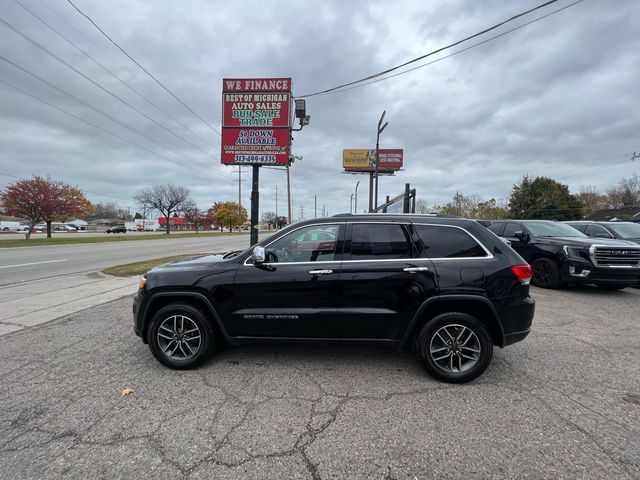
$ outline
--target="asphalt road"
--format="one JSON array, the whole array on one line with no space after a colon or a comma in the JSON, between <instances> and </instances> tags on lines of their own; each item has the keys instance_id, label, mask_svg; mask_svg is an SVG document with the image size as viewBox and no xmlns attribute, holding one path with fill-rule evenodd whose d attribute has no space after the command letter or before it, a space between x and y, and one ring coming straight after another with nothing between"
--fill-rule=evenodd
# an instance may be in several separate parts
<instances>
[{"instance_id":1,"label":"asphalt road","mask_svg":"<svg viewBox=\"0 0 640 480\"><path fill-rule=\"evenodd\" d=\"M110 266L142 260L187 253L221 252L236 249L244 249L249 247L249 235L237 235L215 236L204 235L200 237L178 238L79 244L10 248L0 249L0 287L34 280L57 278L64 283L69 275L93 272Z\"/></svg>"},{"instance_id":2,"label":"asphalt road","mask_svg":"<svg viewBox=\"0 0 640 480\"><path fill-rule=\"evenodd\" d=\"M538 304L533 333L523 342L496 352L491 366L483 376L468 385L448 385L431 380L411 354L372 346L250 346L224 349L197 371L178 372L161 367L132 331L131 298L126 298L35 327L3 336L0 354L0 479L78 478L195 479L257 478L316 479L501 479L508 478L625 479L640 478L640 332L638 325L640 290L603 292L590 288L555 291L533 290ZM136 392L123 398L120 391L127 386Z\"/></svg>"}]
</instances>

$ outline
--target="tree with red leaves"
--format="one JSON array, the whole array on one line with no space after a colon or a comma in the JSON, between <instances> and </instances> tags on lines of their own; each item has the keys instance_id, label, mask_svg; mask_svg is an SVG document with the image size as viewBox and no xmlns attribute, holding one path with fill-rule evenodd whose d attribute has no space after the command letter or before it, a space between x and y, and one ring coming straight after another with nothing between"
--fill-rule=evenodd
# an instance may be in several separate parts
<instances>
[{"instance_id":1,"label":"tree with red leaves","mask_svg":"<svg viewBox=\"0 0 640 480\"><path fill-rule=\"evenodd\" d=\"M34 175L33 178L20 180L6 187L0 195L0 200L7 214L25 218L29 221L29 228L26 234L26 239L29 240L34 226L41 221L45 221L47 225L47 238L51 238L51 221L65 221L70 217L90 214L94 208L79 188L58 180L53 180L49 177Z\"/></svg>"}]
</instances>

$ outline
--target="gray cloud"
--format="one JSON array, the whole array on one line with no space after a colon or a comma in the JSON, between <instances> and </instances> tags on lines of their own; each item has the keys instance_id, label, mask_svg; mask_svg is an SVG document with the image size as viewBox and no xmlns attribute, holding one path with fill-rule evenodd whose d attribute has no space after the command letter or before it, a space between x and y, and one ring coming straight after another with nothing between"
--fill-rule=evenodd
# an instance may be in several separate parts
<instances>
[{"instance_id":1,"label":"gray cloud","mask_svg":"<svg viewBox=\"0 0 640 480\"><path fill-rule=\"evenodd\" d=\"M640 149L637 136L640 112L636 72L640 71L640 14L634 1L589 0L486 44L396 78L344 92L307 99L312 125L295 135L294 152L305 157L291 168L295 217L313 208L313 196L332 214L348 210L350 195L359 179L359 207L366 207L368 177L347 175L340 170L343 148L373 148L378 115L386 108L389 125L382 138L382 148L405 148L405 170L380 181L381 195L396 195L409 181L428 204L445 202L457 191L502 199L523 174L553 176L577 191L580 185L594 185L602 189L639 170L627 154ZM422 2L313 2L139 2L82 0L78 2L109 34L213 126L220 129L222 77L291 76L298 96L359 78L454 41L537 3L450 1L427 5ZM238 186L233 168L219 165L220 138L149 79L64 2L20 0L194 133L187 131L118 82L10 0L5 1L0 16L182 138L178 138L126 107L0 24L0 53L140 132L145 138L83 106L0 61L0 78L148 149L152 154L65 115L0 84L0 154L2 175L50 174L84 187L94 201L117 199L122 206L136 207L131 196L141 186L170 181L189 186L202 208L218 200L237 199ZM286 212L284 171L261 169L261 210L275 210L275 188L278 184L278 211ZM243 201L248 208L249 175L244 168ZM0 187L16 179L10 176L0 176ZM154 142L161 143L191 158L173 153Z\"/></svg>"}]
</instances>

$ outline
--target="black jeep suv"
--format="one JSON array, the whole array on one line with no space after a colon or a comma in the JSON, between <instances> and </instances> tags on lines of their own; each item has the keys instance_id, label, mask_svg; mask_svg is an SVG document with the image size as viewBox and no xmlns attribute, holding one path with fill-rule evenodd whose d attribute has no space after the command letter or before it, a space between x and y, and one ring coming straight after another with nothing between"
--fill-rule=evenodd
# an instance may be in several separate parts
<instances>
[{"instance_id":1,"label":"black jeep suv","mask_svg":"<svg viewBox=\"0 0 640 480\"><path fill-rule=\"evenodd\" d=\"M391 345L410 345L416 350L428 372L439 379L451 382L467 382L480 375L491 362L494 344L501 347L523 340L529 333L534 313L534 301L529 295L530 267L507 245L475 221L416 215L345 215L302 222L289 226L245 252L208 256L177 262L154 268L145 275L134 301L134 331L147 344L158 361L171 368L190 368L204 361L217 343L239 344L251 342L300 341L368 341Z\"/></svg>"},{"instance_id":2,"label":"black jeep suv","mask_svg":"<svg viewBox=\"0 0 640 480\"><path fill-rule=\"evenodd\" d=\"M617 290L636 284L640 281L640 246L630 242L620 240L600 238L590 238L569 225L552 221L536 220L502 220L493 222L488 227L492 232L509 240L513 248L530 263L533 269L532 284L544 288L558 288L565 284L594 284L603 289Z\"/></svg>"}]
</instances>

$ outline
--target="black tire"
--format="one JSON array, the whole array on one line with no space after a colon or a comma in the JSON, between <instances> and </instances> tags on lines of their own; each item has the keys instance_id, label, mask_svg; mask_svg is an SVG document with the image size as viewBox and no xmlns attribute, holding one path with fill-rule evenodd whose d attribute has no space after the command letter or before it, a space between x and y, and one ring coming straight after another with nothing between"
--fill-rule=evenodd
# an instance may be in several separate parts
<instances>
[{"instance_id":1,"label":"black tire","mask_svg":"<svg viewBox=\"0 0 640 480\"><path fill-rule=\"evenodd\" d=\"M416 344L417 352L421 359L423 366L432 377L450 383L465 383L475 379L485 371L491 362L493 353L493 346L492 339L485 325L478 319L465 313L457 312L451 312L438 315L425 324L418 335ZM447 340L452 339L457 342L447 350L443 338ZM473 360L461 356L462 352L470 356ZM443 360L439 358L448 352L449 356ZM464 343L468 331L473 333ZM453 334L449 337L441 332L448 332ZM470 351L478 349L477 353Z\"/></svg>"},{"instance_id":2,"label":"black tire","mask_svg":"<svg viewBox=\"0 0 640 480\"><path fill-rule=\"evenodd\" d=\"M531 264L533 272L533 276L530 282L537 287L551 289L558 288L562 285L559 266L553 260L546 258L541 258L536 260Z\"/></svg>"},{"instance_id":3,"label":"black tire","mask_svg":"<svg viewBox=\"0 0 640 480\"><path fill-rule=\"evenodd\" d=\"M626 283L625 285L617 284L597 284L597 287L603 290L616 291L621 290L627 287Z\"/></svg>"},{"instance_id":4,"label":"black tire","mask_svg":"<svg viewBox=\"0 0 640 480\"><path fill-rule=\"evenodd\" d=\"M178 302L167 305L156 312L151 321L147 335L148 344L152 354L162 364L173 369L188 369L197 367L209 358L214 348L214 331L209 321L200 309L187 303ZM169 341L174 335L166 329L168 324L170 330L177 324L176 332L183 344L180 344L177 340ZM196 343L194 337L199 334L200 343ZM188 354L190 349L193 355L182 357L182 353ZM194 327L199 331L189 333ZM180 318L184 320L181 328L180 324ZM176 356L170 356L171 352Z\"/></svg>"}]
</instances>

